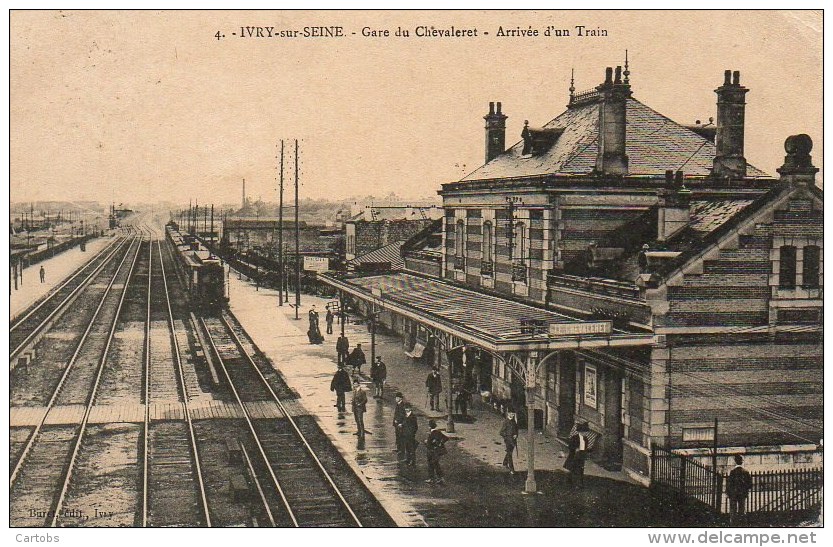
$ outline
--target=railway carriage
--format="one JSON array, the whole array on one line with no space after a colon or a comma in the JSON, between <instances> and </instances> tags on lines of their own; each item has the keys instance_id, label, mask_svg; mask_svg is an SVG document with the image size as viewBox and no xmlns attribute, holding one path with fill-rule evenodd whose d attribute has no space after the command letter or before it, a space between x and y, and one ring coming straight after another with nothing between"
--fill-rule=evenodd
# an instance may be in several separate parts
<instances>
[{"instance_id":1,"label":"railway carriage","mask_svg":"<svg viewBox=\"0 0 833 547\"><path fill-rule=\"evenodd\" d=\"M177 265L177 274L187 289L192 306L204 313L216 313L226 305L227 301L225 294L225 272L221 261L202 246L194 236L186 234L180 234L176 223L169 223L166 227L166 238L174 253Z\"/></svg>"}]
</instances>

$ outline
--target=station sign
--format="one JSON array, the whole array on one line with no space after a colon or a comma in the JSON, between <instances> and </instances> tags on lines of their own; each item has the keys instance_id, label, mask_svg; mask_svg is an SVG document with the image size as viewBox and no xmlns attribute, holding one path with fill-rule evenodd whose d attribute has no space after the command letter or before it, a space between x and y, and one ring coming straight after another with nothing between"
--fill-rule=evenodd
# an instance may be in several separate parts
<instances>
[{"instance_id":1,"label":"station sign","mask_svg":"<svg viewBox=\"0 0 833 547\"><path fill-rule=\"evenodd\" d=\"M303 256L303 267L305 271L312 271L316 272L321 273L329 271L329 258L325 257L319 257Z\"/></svg>"},{"instance_id":2,"label":"station sign","mask_svg":"<svg viewBox=\"0 0 833 547\"><path fill-rule=\"evenodd\" d=\"M550 337L591 335L599 335L610 334L612 329L612 321L586 321L584 322L556 323L550 323L548 333Z\"/></svg>"}]
</instances>

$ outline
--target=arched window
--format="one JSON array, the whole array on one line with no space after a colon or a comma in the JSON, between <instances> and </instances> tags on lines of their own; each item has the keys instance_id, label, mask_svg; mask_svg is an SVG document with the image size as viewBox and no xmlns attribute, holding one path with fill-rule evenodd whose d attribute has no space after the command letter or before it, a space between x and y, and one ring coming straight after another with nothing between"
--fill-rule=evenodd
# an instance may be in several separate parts
<instances>
[{"instance_id":1,"label":"arched window","mask_svg":"<svg viewBox=\"0 0 833 547\"><path fill-rule=\"evenodd\" d=\"M512 281L527 282L527 265L526 265L528 253L528 236L526 227L523 222L517 222L514 226L514 238L512 250Z\"/></svg>"},{"instance_id":2,"label":"arched window","mask_svg":"<svg viewBox=\"0 0 833 547\"><path fill-rule=\"evenodd\" d=\"M454 268L462 270L465 266L465 259L464 255L465 251L465 222L461 219L456 222L455 229L455 253Z\"/></svg>"},{"instance_id":3,"label":"arched window","mask_svg":"<svg viewBox=\"0 0 833 547\"><path fill-rule=\"evenodd\" d=\"M455 257L464 257L464 249L465 227L463 220L458 220L456 224L455 235Z\"/></svg>"},{"instance_id":4,"label":"arched window","mask_svg":"<svg viewBox=\"0 0 833 547\"><path fill-rule=\"evenodd\" d=\"M486 221L483 225L483 232L481 273L485 275L491 275L493 271L494 251L494 235L492 221Z\"/></svg>"},{"instance_id":5,"label":"arched window","mask_svg":"<svg viewBox=\"0 0 833 547\"><path fill-rule=\"evenodd\" d=\"M779 275L779 288L795 288L796 284L796 259L797 261L796 247L788 245L780 246L780 253L779 258L780 262Z\"/></svg>"},{"instance_id":6,"label":"arched window","mask_svg":"<svg viewBox=\"0 0 833 547\"><path fill-rule=\"evenodd\" d=\"M820 260L821 258L820 247L815 245L804 246L803 253L803 280L802 285L806 288L818 288L820 285Z\"/></svg>"},{"instance_id":7,"label":"arched window","mask_svg":"<svg viewBox=\"0 0 833 547\"><path fill-rule=\"evenodd\" d=\"M528 248L526 229L526 225L522 222L515 223L512 259L518 261L525 262L527 256Z\"/></svg>"}]
</instances>

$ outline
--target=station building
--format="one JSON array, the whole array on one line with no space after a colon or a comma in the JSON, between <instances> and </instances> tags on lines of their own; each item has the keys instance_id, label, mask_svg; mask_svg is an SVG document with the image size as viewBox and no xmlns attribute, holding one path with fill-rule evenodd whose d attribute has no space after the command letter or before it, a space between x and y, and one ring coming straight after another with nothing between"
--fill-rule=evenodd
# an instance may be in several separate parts
<instances>
[{"instance_id":1,"label":"station building","mask_svg":"<svg viewBox=\"0 0 833 547\"><path fill-rule=\"evenodd\" d=\"M365 275L329 276L325 280L404 337L412 355L457 363L462 382L465 369L490 396L527 409L534 424L566 437L576 422L587 422L600 439L593 457L609 468L622 468L638 480L649 477L652 445L698 454L717 444L724 464L733 453L745 453L750 465L797 467L815 460L822 433L823 203L811 158L812 142L806 134L787 138L785 160L776 178L748 164L744 155L746 89L738 72L727 71L717 90L716 124L682 126L634 98L626 68L607 69L602 84L578 94L571 84L567 110L539 128L525 124L521 141L505 149L505 114L500 103L490 103L485 119L485 163L466 177L441 187L445 217L401 245L403 269Z\"/></svg>"}]
</instances>

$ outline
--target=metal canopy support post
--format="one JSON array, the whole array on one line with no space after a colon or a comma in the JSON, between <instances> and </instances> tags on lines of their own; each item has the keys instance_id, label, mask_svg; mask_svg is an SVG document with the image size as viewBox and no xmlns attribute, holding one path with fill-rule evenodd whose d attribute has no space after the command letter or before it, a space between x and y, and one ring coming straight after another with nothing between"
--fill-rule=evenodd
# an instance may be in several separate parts
<instances>
[{"instance_id":1,"label":"metal canopy support post","mask_svg":"<svg viewBox=\"0 0 833 547\"><path fill-rule=\"evenodd\" d=\"M527 431L528 429L528 453L527 464L528 472L525 486L524 493L531 494L537 492L537 485L535 475L535 438L534 415L534 394L536 379L537 368L539 364L539 359L538 352L532 351L527 355L525 371L526 381Z\"/></svg>"},{"instance_id":2,"label":"metal canopy support post","mask_svg":"<svg viewBox=\"0 0 833 547\"><path fill-rule=\"evenodd\" d=\"M453 395L452 391L453 387L453 363L450 357L446 353L446 357L448 361L448 370L447 403L448 416L447 421L447 432L451 433L455 433L455 425L453 417ZM451 336L447 334L448 338L445 342L445 352L449 350ZM442 360L440 352L440 366Z\"/></svg>"},{"instance_id":3,"label":"metal canopy support post","mask_svg":"<svg viewBox=\"0 0 833 547\"><path fill-rule=\"evenodd\" d=\"M344 291L340 289L339 294L340 304L340 318L341 336L344 337L345 333L345 324L347 320L346 310L345 305Z\"/></svg>"},{"instance_id":4,"label":"metal canopy support post","mask_svg":"<svg viewBox=\"0 0 833 547\"><path fill-rule=\"evenodd\" d=\"M376 350L376 330L377 312L375 309L375 304L371 303L370 314L371 343L371 367L375 364Z\"/></svg>"}]
</instances>

